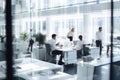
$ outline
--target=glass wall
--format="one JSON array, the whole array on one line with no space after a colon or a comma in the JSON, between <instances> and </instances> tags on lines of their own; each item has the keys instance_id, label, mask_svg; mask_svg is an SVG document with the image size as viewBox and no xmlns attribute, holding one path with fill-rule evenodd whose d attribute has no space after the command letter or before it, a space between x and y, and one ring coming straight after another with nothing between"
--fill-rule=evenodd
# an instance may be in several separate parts
<instances>
[{"instance_id":1,"label":"glass wall","mask_svg":"<svg viewBox=\"0 0 120 80\"><path fill-rule=\"evenodd\" d=\"M0 4L0 80L2 78L6 78L6 74L2 74L2 73L6 73L6 64L4 63L6 60L6 45L5 47L6 43L6 34L5 21L5 2L6 1L2 0L0 2L1 6Z\"/></svg>"},{"instance_id":2,"label":"glass wall","mask_svg":"<svg viewBox=\"0 0 120 80\"><path fill-rule=\"evenodd\" d=\"M120 34L119 22L120 16L120 8L119 6L120 0L114 0L114 9L113 21L114 25L112 26L111 25L111 21L112 17L111 12L112 11L111 6L111 0L12 0L12 25L13 31L12 29L13 43L12 41L13 49L13 60L14 62L13 67L15 70L15 80L23 79L27 80L57 80L57 78L55 79L50 76L56 76L57 71L66 74L67 76L63 77L64 79L63 80L71 79L74 80L111 80L113 79L110 79L110 71L112 68L114 80L118 80L120 76L119 73L119 67L120 69L119 61L120 53L119 55L120 50L119 46ZM75 28L74 37L73 36L73 41L79 41L79 40L78 36L82 34L84 43L89 50L89 54L88 56L84 56L83 57L84 53L82 54L82 58L77 58L77 60L74 64L76 65L70 64L60 65L52 63L49 66L48 56L46 50L45 43L41 44L42 45L39 44L42 39L38 40L37 38L41 35L45 35L45 39L44 42L46 42L51 39L51 35L55 33L57 36L57 42L60 42L63 46L67 40L67 33L73 28ZM5 21L5 2L6 1L2 0L0 2L0 15L0 37L1 41L0 60L0 64L2 65L2 61L6 61L5 58L5 38L6 34ZM102 53L100 56L99 51L99 47L96 47L96 31L97 33L99 27L102 27L102 32L103 36L102 43ZM32 49L31 50L30 44L30 40L32 39L34 44L33 45ZM111 58L113 58L112 65L114 67L110 68L110 66L111 62ZM111 27L113 27L113 38L111 38L111 33L112 29ZM44 68L42 69L38 69L43 66L42 63L45 63ZM52 64L56 65L56 67L55 68L51 68ZM43 69L46 67L50 68L48 69ZM113 45L111 44L112 39L113 41ZM38 63L42 60L41 64ZM113 52L110 50L113 49ZM4 66L6 65L2 66L1 67L6 67ZM68 77L68 75L72 75L70 76Z\"/></svg>"}]
</instances>

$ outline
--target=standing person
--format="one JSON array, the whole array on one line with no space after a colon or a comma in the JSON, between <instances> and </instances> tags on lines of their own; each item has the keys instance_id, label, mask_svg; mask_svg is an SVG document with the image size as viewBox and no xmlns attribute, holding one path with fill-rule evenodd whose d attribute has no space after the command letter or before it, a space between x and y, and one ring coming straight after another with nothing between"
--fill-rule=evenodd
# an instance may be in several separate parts
<instances>
[{"instance_id":1,"label":"standing person","mask_svg":"<svg viewBox=\"0 0 120 80\"><path fill-rule=\"evenodd\" d=\"M28 49L27 49L29 53L29 48L31 48L31 52L32 52L33 44L34 44L34 40L31 38L29 41Z\"/></svg>"},{"instance_id":2,"label":"standing person","mask_svg":"<svg viewBox=\"0 0 120 80\"><path fill-rule=\"evenodd\" d=\"M68 32L67 36L71 42L72 41L73 41L74 29L73 27L71 30L71 31Z\"/></svg>"},{"instance_id":3,"label":"standing person","mask_svg":"<svg viewBox=\"0 0 120 80\"><path fill-rule=\"evenodd\" d=\"M103 36L102 31L102 27L99 27L97 32L96 33L96 47L100 47L100 51L99 54L101 58L102 52L102 42Z\"/></svg>"},{"instance_id":4,"label":"standing person","mask_svg":"<svg viewBox=\"0 0 120 80\"><path fill-rule=\"evenodd\" d=\"M63 53L63 52L56 49L59 44L60 43L56 43L56 34L52 34L52 39L47 42L50 44L52 50L52 54L53 56L60 55L60 58L58 64L61 65L65 63L63 61L62 63Z\"/></svg>"}]
</instances>

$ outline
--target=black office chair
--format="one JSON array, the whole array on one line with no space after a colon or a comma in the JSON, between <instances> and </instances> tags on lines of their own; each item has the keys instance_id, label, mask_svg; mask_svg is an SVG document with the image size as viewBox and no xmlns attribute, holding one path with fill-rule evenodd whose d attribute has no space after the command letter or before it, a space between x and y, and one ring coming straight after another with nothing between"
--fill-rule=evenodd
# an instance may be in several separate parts
<instances>
[{"instance_id":1,"label":"black office chair","mask_svg":"<svg viewBox=\"0 0 120 80\"><path fill-rule=\"evenodd\" d=\"M83 48L83 56L87 56L90 55L89 51L91 50L87 47L86 46L84 43Z\"/></svg>"},{"instance_id":2,"label":"black office chair","mask_svg":"<svg viewBox=\"0 0 120 80\"><path fill-rule=\"evenodd\" d=\"M56 63L55 58L56 60L56 57L52 55L52 50L50 44L46 43L45 42L46 52L45 58L47 58L45 60L52 63Z\"/></svg>"},{"instance_id":3,"label":"black office chair","mask_svg":"<svg viewBox=\"0 0 120 80\"><path fill-rule=\"evenodd\" d=\"M81 50L77 50L77 59L78 59L82 58L83 54L82 52L83 52L82 48Z\"/></svg>"}]
</instances>

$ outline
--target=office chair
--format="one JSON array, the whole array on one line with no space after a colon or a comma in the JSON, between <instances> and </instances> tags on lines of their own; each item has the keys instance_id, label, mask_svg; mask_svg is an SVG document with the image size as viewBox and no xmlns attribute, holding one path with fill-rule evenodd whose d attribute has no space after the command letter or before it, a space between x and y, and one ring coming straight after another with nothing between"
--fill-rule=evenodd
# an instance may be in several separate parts
<instances>
[{"instance_id":1,"label":"office chair","mask_svg":"<svg viewBox=\"0 0 120 80\"><path fill-rule=\"evenodd\" d=\"M56 61L55 60L56 58L53 54L52 56L52 52L50 44L46 43L45 42L46 51L45 60L52 63L56 63Z\"/></svg>"},{"instance_id":2,"label":"office chair","mask_svg":"<svg viewBox=\"0 0 120 80\"><path fill-rule=\"evenodd\" d=\"M83 56L87 56L90 55L89 51L91 50L87 47L86 46L84 43L83 48Z\"/></svg>"},{"instance_id":3,"label":"office chair","mask_svg":"<svg viewBox=\"0 0 120 80\"><path fill-rule=\"evenodd\" d=\"M78 59L82 58L83 54L82 52L83 52L82 48L81 50L77 50L77 59Z\"/></svg>"},{"instance_id":4,"label":"office chair","mask_svg":"<svg viewBox=\"0 0 120 80\"><path fill-rule=\"evenodd\" d=\"M88 62L94 60L94 58L90 55L90 51L89 47L86 47L86 45L83 45L83 60L84 62Z\"/></svg>"}]
</instances>

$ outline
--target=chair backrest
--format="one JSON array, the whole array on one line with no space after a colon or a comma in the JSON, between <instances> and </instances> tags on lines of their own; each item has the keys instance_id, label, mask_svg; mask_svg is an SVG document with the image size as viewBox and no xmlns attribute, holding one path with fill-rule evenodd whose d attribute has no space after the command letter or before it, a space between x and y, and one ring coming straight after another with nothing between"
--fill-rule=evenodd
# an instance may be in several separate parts
<instances>
[{"instance_id":1,"label":"chair backrest","mask_svg":"<svg viewBox=\"0 0 120 80\"><path fill-rule=\"evenodd\" d=\"M50 52L51 52L51 48L50 44L46 43L45 42L46 52L47 54L51 55Z\"/></svg>"},{"instance_id":2,"label":"chair backrest","mask_svg":"<svg viewBox=\"0 0 120 80\"><path fill-rule=\"evenodd\" d=\"M87 47L85 46L87 45L83 45L83 56L87 56L90 55L89 51L91 50Z\"/></svg>"}]
</instances>

